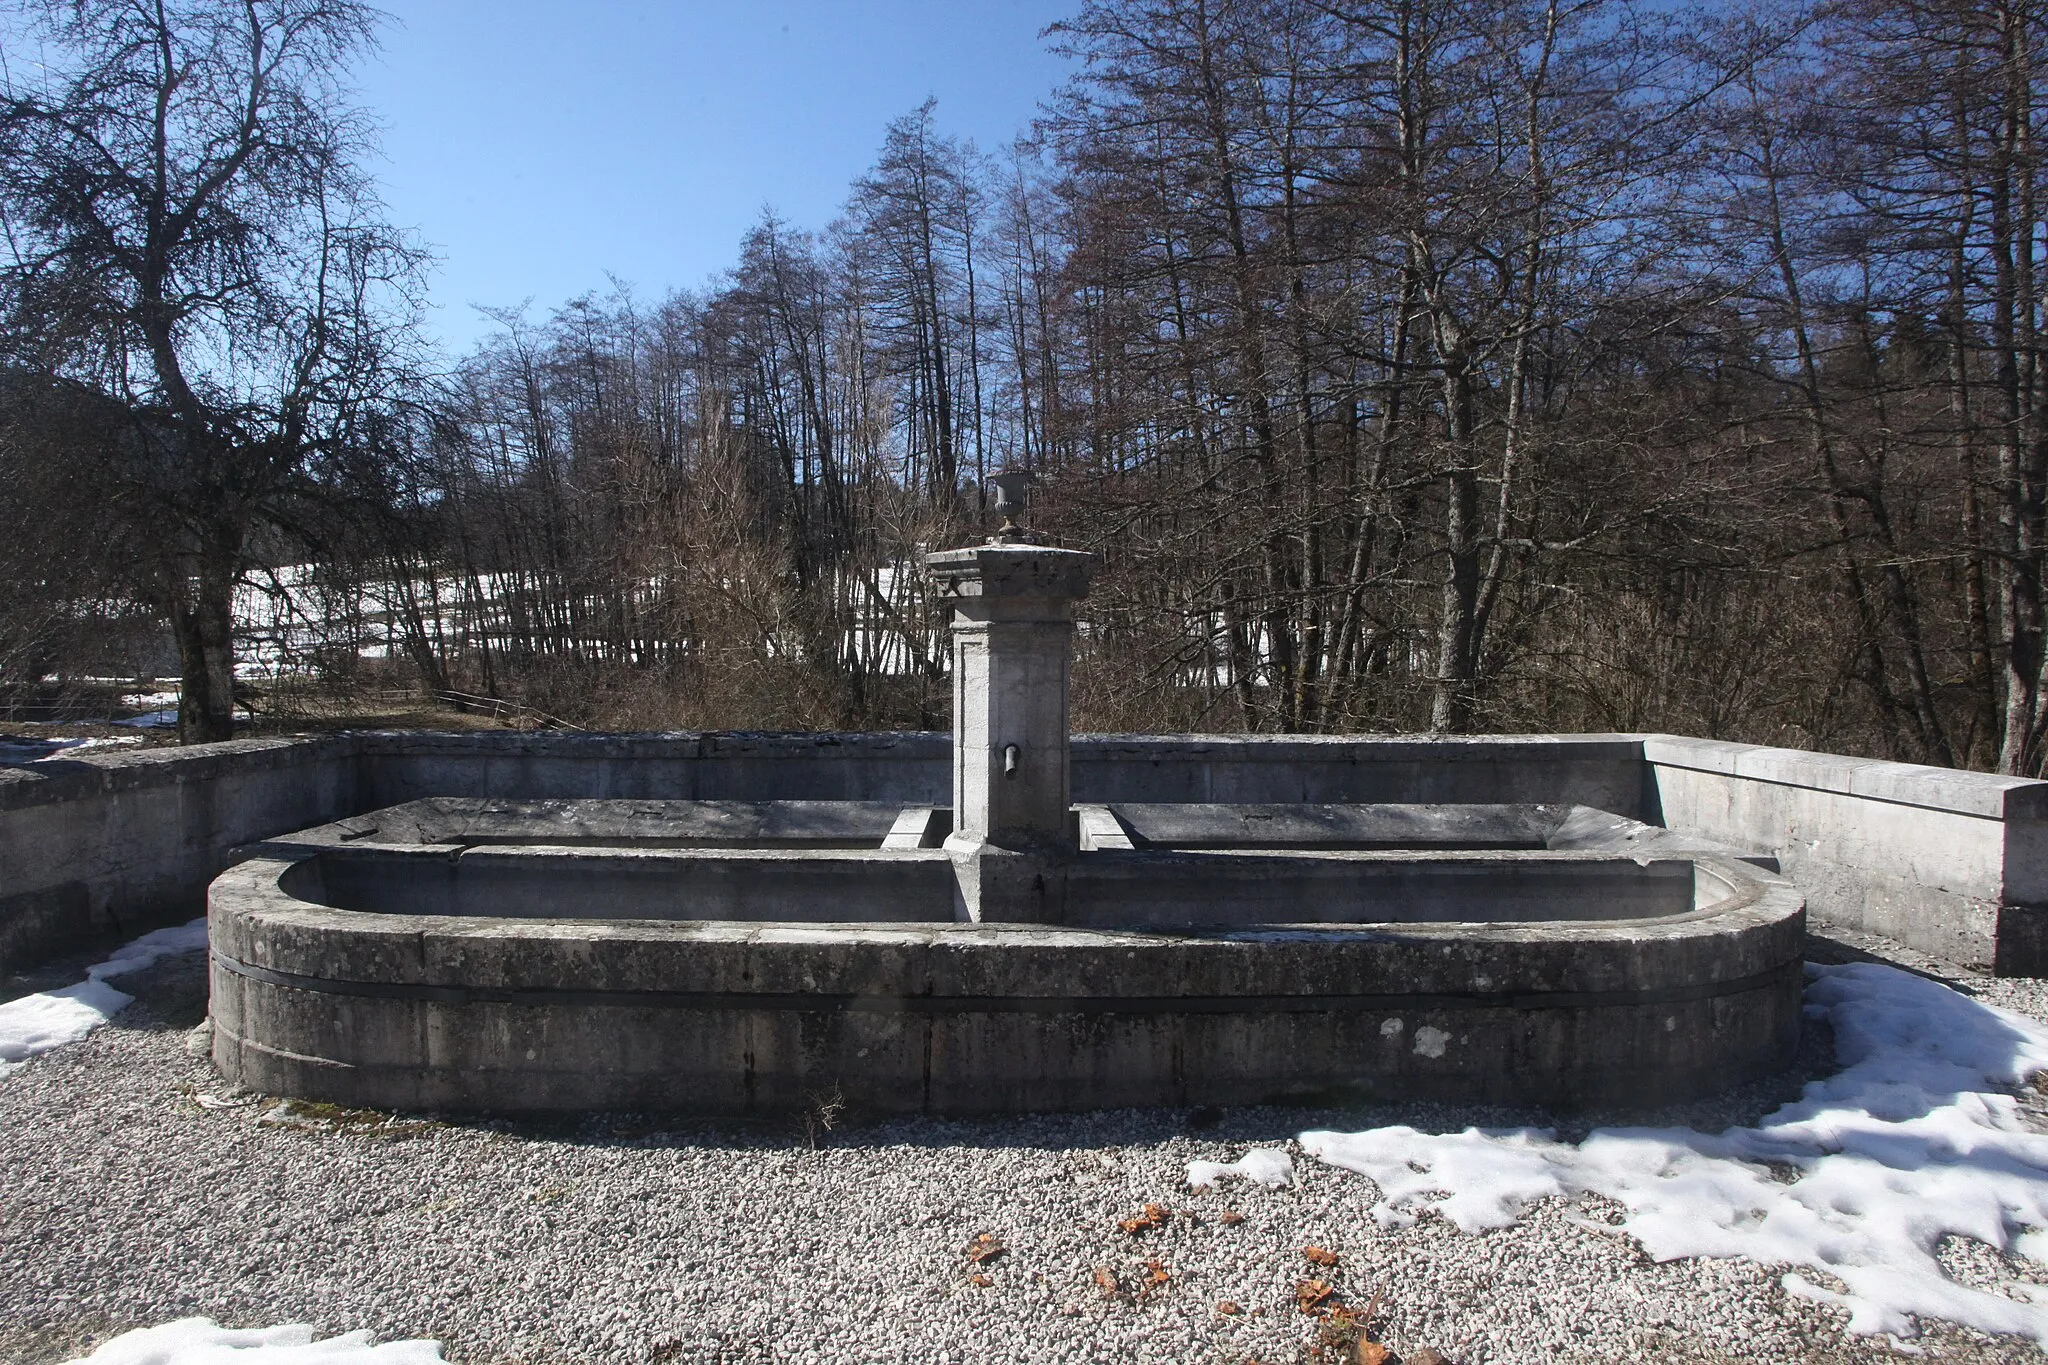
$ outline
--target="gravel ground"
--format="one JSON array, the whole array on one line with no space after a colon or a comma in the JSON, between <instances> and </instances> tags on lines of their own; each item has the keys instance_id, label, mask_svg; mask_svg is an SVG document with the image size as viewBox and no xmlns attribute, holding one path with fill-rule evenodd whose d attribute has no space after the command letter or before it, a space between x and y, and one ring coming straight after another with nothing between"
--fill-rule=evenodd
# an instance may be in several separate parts
<instances>
[{"instance_id":1,"label":"gravel ground","mask_svg":"<svg viewBox=\"0 0 2048 1365\"><path fill-rule=\"evenodd\" d=\"M1300 1156L1296 1187L1186 1190L1184 1163L1283 1142L1304 1128L1543 1121L1539 1115L1441 1109L1154 1111L996 1122L677 1127L615 1114L568 1126L449 1123L247 1101L213 1109L220 1086L188 1034L203 1013L204 975L194 954L122 981L140 1003L83 1042L42 1056L0 1083L0 1360L35 1365L70 1358L120 1330L200 1313L234 1326L308 1320L327 1333L368 1326L381 1338L434 1337L459 1365L655 1362L1263 1362L1337 1361L1349 1353L1295 1306L1295 1285L1314 1274L1360 1310L1378 1298L1372 1331L1401 1355L1429 1344L1458 1365L1576 1362L1862 1362L1903 1357L1982 1363L2048 1361L2032 1344L1932 1324L1913 1344L1844 1336L1842 1312L1785 1295L1776 1269L1738 1261L1648 1262L1630 1240L1583 1227L1613 1211L1592 1199L1546 1201L1512 1229L1466 1237L1436 1217L1384 1233L1365 1214L1377 1196L1371 1182ZM1990 981L1871 940L1816 942L1817 959L1881 955L2048 1022L2048 982ZM1648 1118L1712 1128L1754 1118L1797 1089L1797 1074L1710 1105ZM1952 1241L1942 1252L1951 1275L1987 1287L2048 1275L1978 1244ZM1151 1201L1171 1211L1163 1226L1133 1235L1116 1227ZM984 1232L1007 1250L977 1267L963 1253ZM1806 1072L1825 1064L1828 1039L1810 1038ZM1327 1271L1303 1259L1310 1244L1339 1255ZM2029 1113L2048 1132L2048 1106L2030 1094Z\"/></svg>"}]
</instances>

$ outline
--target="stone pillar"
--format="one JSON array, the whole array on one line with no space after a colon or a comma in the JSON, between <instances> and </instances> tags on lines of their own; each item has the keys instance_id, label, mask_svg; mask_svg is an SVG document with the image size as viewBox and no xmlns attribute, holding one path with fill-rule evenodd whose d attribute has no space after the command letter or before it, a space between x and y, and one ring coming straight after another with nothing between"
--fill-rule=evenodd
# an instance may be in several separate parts
<instances>
[{"instance_id":1,"label":"stone pillar","mask_svg":"<svg viewBox=\"0 0 2048 1365\"><path fill-rule=\"evenodd\" d=\"M1063 912L1065 868L1076 848L1069 818L1068 695L1075 601L1084 596L1099 560L1092 554L1019 543L996 543L927 555L926 569L953 606L952 643L954 681L953 832L946 845L955 858L962 919L1058 922Z\"/></svg>"}]
</instances>

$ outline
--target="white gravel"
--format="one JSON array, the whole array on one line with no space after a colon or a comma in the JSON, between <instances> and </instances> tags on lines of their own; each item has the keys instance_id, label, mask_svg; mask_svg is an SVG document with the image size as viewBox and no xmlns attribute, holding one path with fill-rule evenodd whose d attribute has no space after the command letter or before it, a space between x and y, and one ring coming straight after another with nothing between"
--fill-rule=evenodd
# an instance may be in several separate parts
<instances>
[{"instance_id":1,"label":"white gravel","mask_svg":"<svg viewBox=\"0 0 2048 1365\"><path fill-rule=\"evenodd\" d=\"M331 1114L223 1093L185 1033L202 1011L203 973L190 955L121 981L141 1002L83 1041L36 1058L0 1083L0 1360L28 1365L74 1358L121 1330L201 1314L241 1327L302 1320L330 1333L368 1327L381 1339L436 1337L459 1365L654 1362L1214 1362L1221 1365L1339 1359L1295 1305L1296 1284L1318 1276L1359 1309L1378 1297L1374 1333L1404 1354L1430 1344L1460 1365L1572 1362L1858 1362L1923 1357L1956 1362L2048 1362L2033 1344L1929 1324L1915 1343L1844 1336L1841 1311L1786 1295L1776 1268L1735 1261L1648 1262L1629 1239L1590 1228L1616 1212L1593 1198L1546 1201L1515 1227L1468 1237L1438 1218L1383 1232L1366 1213L1378 1195L1370 1181L1309 1159L1288 1141L1305 1128L1526 1122L1542 1116L1414 1107L1343 1111L1151 1112L967 1123L923 1121L806 1132L804 1125L680 1127L619 1115L554 1128ZM1188 1190L1189 1160L1232 1161L1254 1146L1289 1146L1298 1183L1273 1189L1240 1179ZM1951 1242L1942 1259L1955 1278L2015 1293L2043 1269L1976 1244ZM1914 958L1988 1000L2048 1021L2048 982L1988 981ZM1798 1077L1673 1116L1705 1127L1753 1117L1796 1090ZM1152 1202L1169 1211L1164 1225L1129 1235L1117 1229ZM976 1267L963 1252L983 1232L1008 1250ZM1303 1258L1312 1244L1338 1254L1331 1270ZM1112 1298L1097 1283L1100 1266L1123 1288Z\"/></svg>"}]
</instances>

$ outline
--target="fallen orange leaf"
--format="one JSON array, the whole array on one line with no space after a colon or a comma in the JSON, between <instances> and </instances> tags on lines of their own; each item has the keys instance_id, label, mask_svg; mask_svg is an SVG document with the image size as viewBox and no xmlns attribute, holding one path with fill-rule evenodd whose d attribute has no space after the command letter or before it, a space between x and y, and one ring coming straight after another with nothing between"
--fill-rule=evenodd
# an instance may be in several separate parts
<instances>
[{"instance_id":1,"label":"fallen orange leaf","mask_svg":"<svg viewBox=\"0 0 2048 1365\"><path fill-rule=\"evenodd\" d=\"M978 1265L994 1260L1004 1254L1008 1248L997 1236L986 1231L975 1236L962 1252L970 1263Z\"/></svg>"},{"instance_id":2,"label":"fallen orange leaf","mask_svg":"<svg viewBox=\"0 0 2048 1365\"><path fill-rule=\"evenodd\" d=\"M1121 1231L1130 1236L1164 1225L1170 1216L1169 1211L1158 1203L1147 1203L1136 1217L1119 1221L1118 1225Z\"/></svg>"},{"instance_id":3,"label":"fallen orange leaf","mask_svg":"<svg viewBox=\"0 0 2048 1365\"><path fill-rule=\"evenodd\" d=\"M1230 1300L1222 1300L1215 1305L1215 1311L1220 1314L1228 1316L1238 1315L1242 1310L1239 1304Z\"/></svg>"},{"instance_id":4,"label":"fallen orange leaf","mask_svg":"<svg viewBox=\"0 0 2048 1365\"><path fill-rule=\"evenodd\" d=\"M991 1276L980 1273L974 1273L967 1277L968 1283L978 1288L986 1288L993 1285L994 1281Z\"/></svg>"},{"instance_id":5,"label":"fallen orange leaf","mask_svg":"<svg viewBox=\"0 0 2048 1365\"><path fill-rule=\"evenodd\" d=\"M1224 1225L1235 1225L1244 1221L1243 1215L1233 1210L1227 1210L1218 1215L1217 1221Z\"/></svg>"},{"instance_id":6,"label":"fallen orange leaf","mask_svg":"<svg viewBox=\"0 0 2048 1365\"><path fill-rule=\"evenodd\" d=\"M1355 1365L1384 1365L1390 1356L1389 1349L1382 1345L1361 1336L1355 1349Z\"/></svg>"},{"instance_id":7,"label":"fallen orange leaf","mask_svg":"<svg viewBox=\"0 0 2048 1365\"><path fill-rule=\"evenodd\" d=\"M1339 1255L1315 1244L1303 1248L1303 1254L1307 1260L1319 1266L1326 1267L1333 1267L1339 1262Z\"/></svg>"},{"instance_id":8,"label":"fallen orange leaf","mask_svg":"<svg viewBox=\"0 0 2048 1365\"><path fill-rule=\"evenodd\" d=\"M1298 1281L1295 1292L1298 1309L1305 1314L1315 1315L1335 1295L1334 1286L1318 1279Z\"/></svg>"},{"instance_id":9,"label":"fallen orange leaf","mask_svg":"<svg viewBox=\"0 0 2048 1365\"><path fill-rule=\"evenodd\" d=\"M1094 1280L1098 1288L1105 1297L1116 1298L1122 1294L1122 1285L1115 1271L1107 1266L1097 1266L1093 1273Z\"/></svg>"}]
</instances>

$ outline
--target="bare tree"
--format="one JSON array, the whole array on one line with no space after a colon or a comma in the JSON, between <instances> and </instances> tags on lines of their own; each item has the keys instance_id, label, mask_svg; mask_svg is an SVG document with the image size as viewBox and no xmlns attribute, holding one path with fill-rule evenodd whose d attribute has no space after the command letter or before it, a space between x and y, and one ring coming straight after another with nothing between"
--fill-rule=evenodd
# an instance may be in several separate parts
<instances>
[{"instance_id":1,"label":"bare tree","mask_svg":"<svg viewBox=\"0 0 2048 1365\"><path fill-rule=\"evenodd\" d=\"M153 532L145 595L170 619L184 674L179 734L189 742L229 737L234 686L232 591L253 558L258 529L291 523L291 502L359 437L366 412L389 400L404 366L418 253L384 223L360 164L369 147L368 123L347 104L339 75L370 43L376 11L350 0L54 0L17 9L0 103L0 212L6 230L0 277L15 352L117 398L132 415L134 457L115 472L119 485L144 494Z\"/></svg>"}]
</instances>

